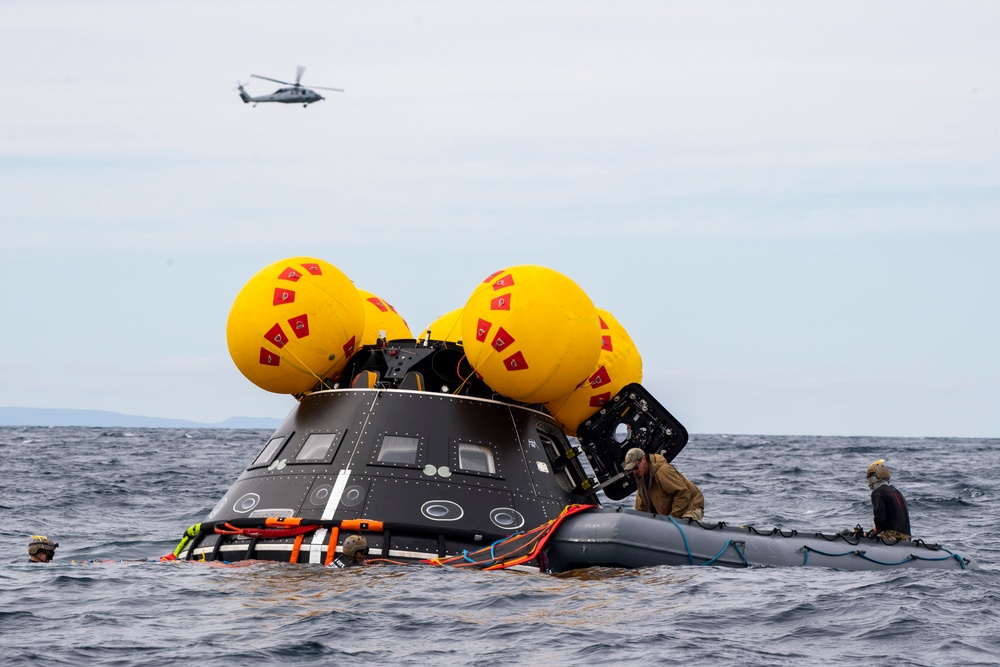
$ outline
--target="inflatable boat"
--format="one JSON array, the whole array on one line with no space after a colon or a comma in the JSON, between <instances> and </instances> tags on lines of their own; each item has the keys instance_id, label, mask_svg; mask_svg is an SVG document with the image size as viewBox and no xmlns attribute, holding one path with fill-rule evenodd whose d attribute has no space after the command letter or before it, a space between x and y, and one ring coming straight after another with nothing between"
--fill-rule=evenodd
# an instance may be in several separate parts
<instances>
[{"instance_id":1,"label":"inflatable boat","mask_svg":"<svg viewBox=\"0 0 1000 667\"><path fill-rule=\"evenodd\" d=\"M752 526L731 526L721 523L710 524L692 520L658 516L632 510L601 508L568 517L549 539L544 553L548 569L556 572L597 565L635 568L654 565L750 567L756 566L789 567L813 566L850 570L890 569L904 567L965 570L978 567L973 559L921 540L905 541L865 537L859 532L826 534L774 528L762 530Z\"/></svg>"},{"instance_id":2,"label":"inflatable boat","mask_svg":"<svg viewBox=\"0 0 1000 667\"><path fill-rule=\"evenodd\" d=\"M437 319L417 338L388 302L358 288L334 266L312 257L277 261L254 276L237 296L226 327L230 353L241 373L264 390L296 396L297 404L203 521L187 529L169 559L230 562L260 560L331 565L350 535L365 535L371 559L490 569L514 567L556 572L591 566L818 566L852 569L907 567L970 569L974 561L920 541L901 543L840 535L805 534L694 522L601 507L602 498L621 501L636 491L633 476L621 469L626 451L634 447L673 460L689 441L685 427L642 386L639 354L623 327L565 276L540 266L519 266L493 273L476 287L465 306Z\"/></svg>"}]
</instances>

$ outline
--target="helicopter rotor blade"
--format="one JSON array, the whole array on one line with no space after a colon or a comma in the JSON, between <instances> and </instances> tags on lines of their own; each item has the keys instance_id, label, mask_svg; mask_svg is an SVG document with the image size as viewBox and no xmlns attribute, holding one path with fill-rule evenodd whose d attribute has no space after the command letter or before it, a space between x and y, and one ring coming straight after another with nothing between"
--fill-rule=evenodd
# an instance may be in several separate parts
<instances>
[{"instance_id":1,"label":"helicopter rotor blade","mask_svg":"<svg viewBox=\"0 0 1000 667\"><path fill-rule=\"evenodd\" d=\"M316 89L332 91L341 92L345 92L344 89L327 87L313 86L311 86L311 88Z\"/></svg>"},{"instance_id":2,"label":"helicopter rotor blade","mask_svg":"<svg viewBox=\"0 0 1000 667\"><path fill-rule=\"evenodd\" d=\"M292 83L279 80L268 77L263 76L254 74L249 75L252 77L266 80L285 85L299 85L298 83L292 84Z\"/></svg>"},{"instance_id":3,"label":"helicopter rotor blade","mask_svg":"<svg viewBox=\"0 0 1000 667\"><path fill-rule=\"evenodd\" d=\"M295 85L300 85L300 81L305 69L305 66L297 65L296 78Z\"/></svg>"}]
</instances>

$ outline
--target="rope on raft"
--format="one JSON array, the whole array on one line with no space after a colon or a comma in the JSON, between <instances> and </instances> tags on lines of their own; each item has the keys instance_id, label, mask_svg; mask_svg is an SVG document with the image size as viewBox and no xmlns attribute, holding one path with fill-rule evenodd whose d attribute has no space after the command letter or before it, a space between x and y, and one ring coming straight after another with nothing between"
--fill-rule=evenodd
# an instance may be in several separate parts
<instances>
[{"instance_id":1,"label":"rope on raft","mask_svg":"<svg viewBox=\"0 0 1000 667\"><path fill-rule=\"evenodd\" d=\"M598 507L590 504L567 505L556 518L529 531L516 533L496 541L487 547L471 552L466 550L456 556L434 558L421 561L428 564L440 566L466 567L483 570L497 570L510 568L530 561L538 557L549 539L565 518L571 515Z\"/></svg>"},{"instance_id":2,"label":"rope on raft","mask_svg":"<svg viewBox=\"0 0 1000 667\"><path fill-rule=\"evenodd\" d=\"M856 550L839 553L829 553L807 546L802 547L804 554L804 558L803 565L808 565L808 561L810 552L814 552L820 555L831 557L837 557L854 555L869 561L880 565L891 566L901 565L913 561L923 560L928 561L942 561L952 559L956 560L962 570L966 569L965 559L960 555L944 549L949 555L938 557L926 557L913 554L909 554L902 560L894 562L883 561L867 556L865 551L861 550Z\"/></svg>"}]
</instances>

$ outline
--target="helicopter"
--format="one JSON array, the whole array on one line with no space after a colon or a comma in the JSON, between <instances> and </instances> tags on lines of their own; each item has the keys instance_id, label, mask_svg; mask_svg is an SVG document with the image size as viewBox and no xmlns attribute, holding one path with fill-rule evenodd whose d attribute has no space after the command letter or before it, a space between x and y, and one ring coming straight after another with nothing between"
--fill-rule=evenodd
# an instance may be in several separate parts
<instances>
[{"instance_id":1,"label":"helicopter","mask_svg":"<svg viewBox=\"0 0 1000 667\"><path fill-rule=\"evenodd\" d=\"M310 88L303 87L299 82L306 67L298 65L294 83L286 82L261 75L251 74L251 77L262 79L285 85L290 87L280 89L271 94L253 97L246 92L242 83L238 83L239 94L244 103L252 102L255 106L260 102L300 103L305 107L312 103L326 99ZM344 92L344 89L314 86L315 89Z\"/></svg>"}]
</instances>

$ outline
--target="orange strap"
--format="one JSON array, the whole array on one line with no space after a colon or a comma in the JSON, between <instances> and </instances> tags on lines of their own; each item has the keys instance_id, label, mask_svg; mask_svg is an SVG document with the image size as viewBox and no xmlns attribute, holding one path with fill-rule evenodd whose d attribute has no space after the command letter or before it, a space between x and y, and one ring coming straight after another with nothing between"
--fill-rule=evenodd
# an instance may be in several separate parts
<instances>
[{"instance_id":1,"label":"orange strap","mask_svg":"<svg viewBox=\"0 0 1000 667\"><path fill-rule=\"evenodd\" d=\"M360 531L383 532L383 522L364 519L356 519L354 520L342 520L340 524L340 529L347 531Z\"/></svg>"},{"instance_id":2,"label":"orange strap","mask_svg":"<svg viewBox=\"0 0 1000 667\"><path fill-rule=\"evenodd\" d=\"M298 526L300 525L303 519L300 517L267 517L265 520L265 525L269 527Z\"/></svg>"},{"instance_id":3,"label":"orange strap","mask_svg":"<svg viewBox=\"0 0 1000 667\"><path fill-rule=\"evenodd\" d=\"M304 534L300 534L295 539L289 561L289 563L294 564L298 563L298 560L301 547L304 538Z\"/></svg>"},{"instance_id":4,"label":"orange strap","mask_svg":"<svg viewBox=\"0 0 1000 667\"><path fill-rule=\"evenodd\" d=\"M336 554L336 547L339 535L339 529L335 527L330 529L330 536L324 565L329 566L332 562Z\"/></svg>"}]
</instances>

